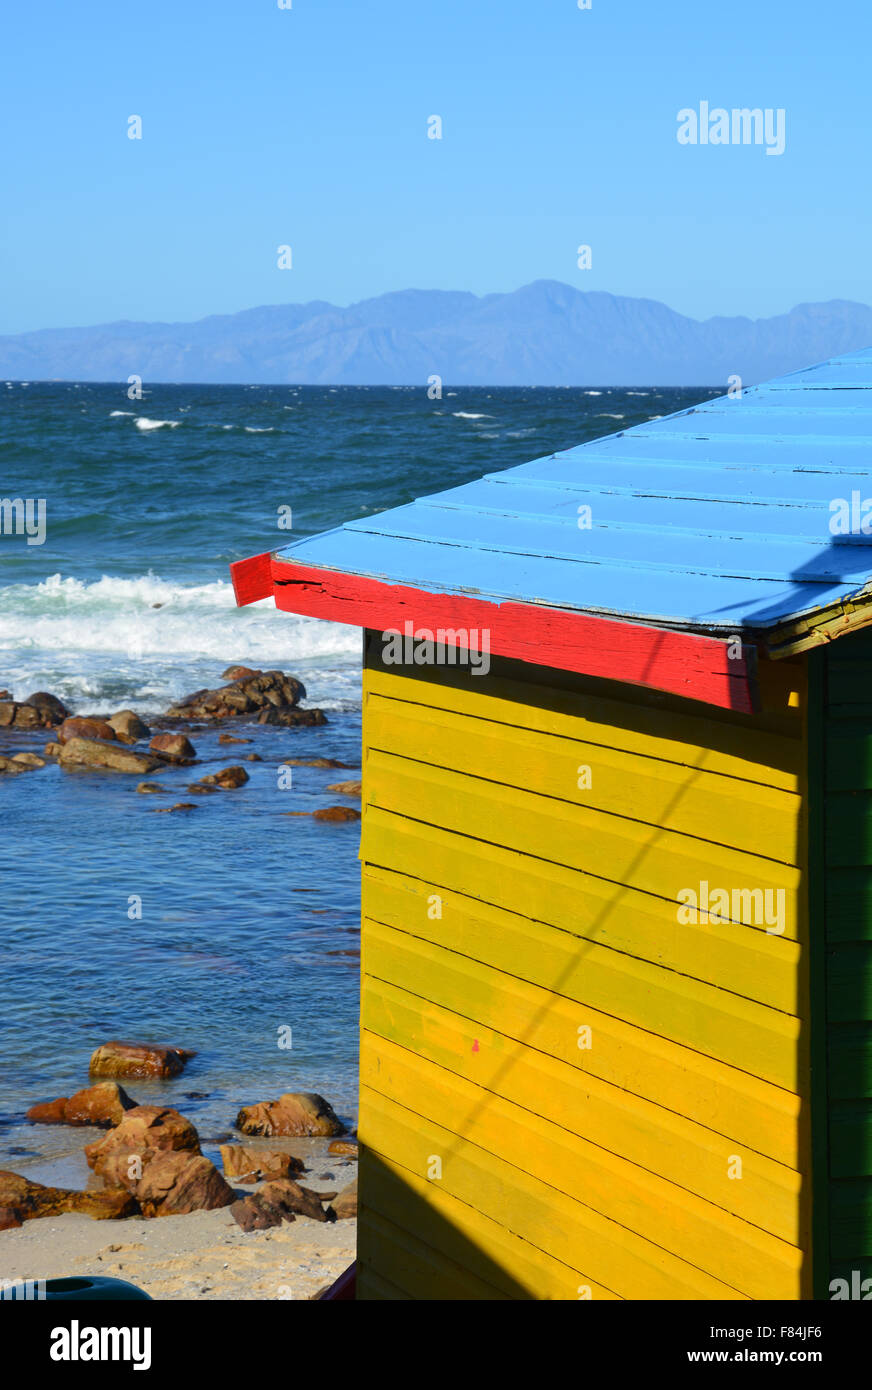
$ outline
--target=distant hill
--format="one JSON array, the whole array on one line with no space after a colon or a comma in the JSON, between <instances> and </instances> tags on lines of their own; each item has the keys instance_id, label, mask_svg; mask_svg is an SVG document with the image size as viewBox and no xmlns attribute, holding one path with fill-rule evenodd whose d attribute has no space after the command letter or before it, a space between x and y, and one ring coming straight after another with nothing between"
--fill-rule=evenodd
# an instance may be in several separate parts
<instances>
[{"instance_id":1,"label":"distant hill","mask_svg":"<svg viewBox=\"0 0 872 1390\"><path fill-rule=\"evenodd\" d=\"M422 384L435 373L447 384L530 385L719 385L737 373L747 385L872 343L872 308L845 300L803 305L773 318L717 317L700 322L677 313L657 301L581 291L559 282L542 280L509 293L478 296L464 292L411 290L389 293L342 309L322 301L263 307L188 323L163 324L124 321L85 328L55 329L0 336L0 376L11 379L124 380L133 373L148 381L195 383Z\"/></svg>"}]
</instances>

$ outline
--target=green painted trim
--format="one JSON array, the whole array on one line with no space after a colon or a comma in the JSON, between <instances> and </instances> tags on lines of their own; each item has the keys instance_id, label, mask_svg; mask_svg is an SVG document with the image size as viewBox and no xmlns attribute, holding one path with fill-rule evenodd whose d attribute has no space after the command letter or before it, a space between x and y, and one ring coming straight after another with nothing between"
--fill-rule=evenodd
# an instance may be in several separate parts
<instances>
[{"instance_id":1,"label":"green painted trim","mask_svg":"<svg viewBox=\"0 0 872 1390\"><path fill-rule=\"evenodd\" d=\"M814 1299L830 1300L830 1191L826 929L826 815L825 792L827 777L826 752L826 667L828 652L826 648L811 650L807 656L808 694L806 729L807 777L807 886L809 953L809 1010L811 1195L812 1200L811 1229L812 1286Z\"/></svg>"}]
</instances>

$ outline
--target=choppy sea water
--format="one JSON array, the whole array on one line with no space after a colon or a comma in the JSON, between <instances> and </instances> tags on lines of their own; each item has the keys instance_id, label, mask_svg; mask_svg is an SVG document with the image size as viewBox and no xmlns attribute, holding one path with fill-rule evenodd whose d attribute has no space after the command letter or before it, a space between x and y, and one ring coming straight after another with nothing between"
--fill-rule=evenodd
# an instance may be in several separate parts
<instances>
[{"instance_id":1,"label":"choppy sea water","mask_svg":"<svg viewBox=\"0 0 872 1390\"><path fill-rule=\"evenodd\" d=\"M229 1133L239 1105L291 1090L319 1090L351 1125L356 1120L359 939L358 824L326 825L281 813L340 802L326 785L357 774L297 767L290 790L280 788L277 770L284 757L329 757L360 765L360 634L352 628L277 613L270 601L237 611L226 566L233 560L696 403L716 391L459 388L432 402L421 388L155 386L131 402L123 385L0 382L0 496L46 499L46 543L0 534L0 684L20 700L38 689L54 692L76 713L134 708L148 720L186 692L218 684L229 662L284 670L301 678L330 723L320 728L233 727L251 745L219 746L216 731L192 734L203 765L161 775L179 793L168 799L136 795L137 777L47 769L0 780L0 1165L48 1181L85 1182L81 1147L94 1133L25 1124L27 1107L86 1086L90 1051L111 1036L182 1044L199 1052L182 1077L166 1083L129 1083L136 1100L177 1104L209 1142ZM245 788L200 799L185 795L185 784L252 751ZM0 752L40 748L47 738L0 732ZM171 800L196 800L192 813L152 814ZM277 529L280 508L293 509L293 532ZM294 1046L280 1050L277 1030L289 1024ZM133 896L142 900L142 917L129 916Z\"/></svg>"}]
</instances>

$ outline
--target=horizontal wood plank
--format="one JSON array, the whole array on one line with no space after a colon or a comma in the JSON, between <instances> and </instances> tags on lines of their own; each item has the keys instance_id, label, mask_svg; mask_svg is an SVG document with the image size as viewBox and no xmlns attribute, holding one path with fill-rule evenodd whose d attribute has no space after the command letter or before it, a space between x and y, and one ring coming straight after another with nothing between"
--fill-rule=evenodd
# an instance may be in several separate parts
<instances>
[{"instance_id":1,"label":"horizontal wood plank","mask_svg":"<svg viewBox=\"0 0 872 1390\"><path fill-rule=\"evenodd\" d=\"M805 1247L807 1238L800 1201L800 1174L664 1108L530 1048L517 1041L368 975L363 982L360 1023L366 1031L481 1088L481 1105L490 1103L491 1096L503 1099L674 1184L789 1243ZM737 1158L741 1160L742 1180L728 1176Z\"/></svg>"},{"instance_id":2,"label":"horizontal wood plank","mask_svg":"<svg viewBox=\"0 0 872 1390\"><path fill-rule=\"evenodd\" d=\"M571 685L554 684L560 674L509 662L491 672L485 681L449 667L430 668L425 672L379 664L378 634L368 634L363 700L376 696L489 720L509 727L573 738L643 757L654 757L686 767L795 792L799 790L803 770L800 711L787 704L794 687L804 696L805 676L789 663L764 663L764 672L777 671L784 729L779 733L745 717L737 724L727 714L697 713L692 705L675 709L665 696L651 694L642 699L633 687L575 679Z\"/></svg>"},{"instance_id":3,"label":"horizontal wood plank","mask_svg":"<svg viewBox=\"0 0 872 1390\"><path fill-rule=\"evenodd\" d=\"M616 1155L382 1038L363 1032L361 1046L361 1084L379 1091L446 1129L454 1131L488 1155L509 1162L608 1219L616 1222L754 1298L797 1297L802 1253L792 1245ZM728 1179L725 1155L724 1182L743 1182L743 1178Z\"/></svg>"},{"instance_id":4,"label":"horizontal wood plank","mask_svg":"<svg viewBox=\"0 0 872 1390\"><path fill-rule=\"evenodd\" d=\"M441 1162L440 1188L499 1223L545 1253L569 1265L595 1270L600 1281L620 1297L648 1299L743 1299L748 1296L595 1211L509 1163L365 1085L361 1086L361 1143L377 1154L424 1178L432 1170L434 1157Z\"/></svg>"},{"instance_id":5,"label":"horizontal wood plank","mask_svg":"<svg viewBox=\"0 0 872 1390\"><path fill-rule=\"evenodd\" d=\"M566 1058L581 1052L579 1028L589 1027L590 1010L622 1014L624 1022L686 1047L792 1092L806 1084L804 1070L798 1059L803 1043L798 1021L664 971L659 971L616 953L593 947L579 959L569 951L562 972L542 994L536 987L460 953L465 940L472 938L473 953L484 953L490 929L480 916L453 911L438 924L445 934L445 947L366 917L363 970L533 1046L536 1035L551 1035L553 1042L542 1050Z\"/></svg>"},{"instance_id":6,"label":"horizontal wood plank","mask_svg":"<svg viewBox=\"0 0 872 1390\"><path fill-rule=\"evenodd\" d=\"M430 897L446 890L513 914L506 927L512 934L524 917L537 940L546 939L548 926L574 937L576 951L585 949L584 943L593 942L707 982L791 1014L805 1014L805 976L798 970L801 946L786 936L769 935L765 930L729 923L680 924L675 904L583 873L370 808L363 833L363 857L374 866L386 865L412 879L406 888L420 898L414 914L427 912Z\"/></svg>"},{"instance_id":7,"label":"horizontal wood plank","mask_svg":"<svg viewBox=\"0 0 872 1390\"><path fill-rule=\"evenodd\" d=\"M363 1148L360 1161L361 1218L373 1211L386 1218L401 1219L435 1250L499 1288L505 1297L556 1300L577 1300L582 1284L596 1300L615 1301L616 1295L581 1272L553 1258L481 1212L446 1192L439 1182L429 1181ZM378 1246L370 1245L372 1262L382 1265Z\"/></svg>"},{"instance_id":8,"label":"horizontal wood plank","mask_svg":"<svg viewBox=\"0 0 872 1390\"><path fill-rule=\"evenodd\" d=\"M798 863L801 801L798 796L656 758L608 748L574 738L513 728L496 722L372 695L367 704L368 748L447 769L460 768L467 775L642 822L790 864Z\"/></svg>"},{"instance_id":9,"label":"horizontal wood plank","mask_svg":"<svg viewBox=\"0 0 872 1390\"><path fill-rule=\"evenodd\" d=\"M621 817L608 817L589 809L469 777L465 773L434 768L370 748L367 753L364 786L366 805L527 854L659 896L680 905L679 893L721 890L730 894L730 919L750 924L766 926L760 899L747 894L769 894L770 917L788 938L797 939L800 929L800 873L797 868Z\"/></svg>"}]
</instances>

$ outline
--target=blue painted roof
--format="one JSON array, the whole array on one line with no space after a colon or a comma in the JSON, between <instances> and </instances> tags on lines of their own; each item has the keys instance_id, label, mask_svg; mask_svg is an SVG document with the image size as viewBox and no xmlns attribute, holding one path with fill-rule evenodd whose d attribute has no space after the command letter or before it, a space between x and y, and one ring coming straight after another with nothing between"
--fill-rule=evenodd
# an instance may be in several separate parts
<instances>
[{"instance_id":1,"label":"blue painted roof","mask_svg":"<svg viewBox=\"0 0 872 1390\"><path fill-rule=\"evenodd\" d=\"M562 451L309 538L277 552L278 558L437 592L540 604L712 632L771 628L858 595L872 578L872 536L834 536L830 530L833 499L872 498L872 348L817 365L762 385ZM579 529L579 507L590 506L591 529Z\"/></svg>"}]
</instances>

